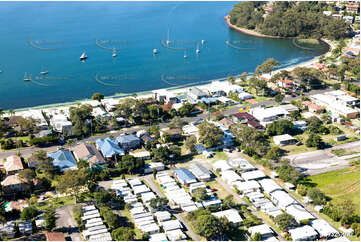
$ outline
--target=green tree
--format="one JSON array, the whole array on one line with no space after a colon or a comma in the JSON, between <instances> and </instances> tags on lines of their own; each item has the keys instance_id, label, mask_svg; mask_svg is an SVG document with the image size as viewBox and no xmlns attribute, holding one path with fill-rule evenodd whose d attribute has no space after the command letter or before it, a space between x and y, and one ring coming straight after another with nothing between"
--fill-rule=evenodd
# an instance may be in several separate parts
<instances>
[{"instance_id":1,"label":"green tree","mask_svg":"<svg viewBox=\"0 0 361 242\"><path fill-rule=\"evenodd\" d=\"M155 209L160 210L164 210L168 204L168 199L163 197L155 197L157 198L152 198L150 201L150 206Z\"/></svg>"},{"instance_id":2,"label":"green tree","mask_svg":"<svg viewBox=\"0 0 361 242\"><path fill-rule=\"evenodd\" d=\"M56 226L56 222L57 218L55 209L48 209L44 214L45 225L45 229L48 231L52 231Z\"/></svg>"},{"instance_id":3,"label":"green tree","mask_svg":"<svg viewBox=\"0 0 361 242\"><path fill-rule=\"evenodd\" d=\"M35 207L29 206L30 207L25 207L21 213L20 216L21 220L25 221L29 221L35 219L39 212Z\"/></svg>"},{"instance_id":4,"label":"green tree","mask_svg":"<svg viewBox=\"0 0 361 242\"><path fill-rule=\"evenodd\" d=\"M262 65L257 66L255 73L259 74L270 73L272 72L275 67L279 66L279 64L275 59L271 58L269 58L261 64Z\"/></svg>"},{"instance_id":5,"label":"green tree","mask_svg":"<svg viewBox=\"0 0 361 242\"><path fill-rule=\"evenodd\" d=\"M280 104L280 102L281 104L285 96L283 94L279 93L274 97L274 98L276 102Z\"/></svg>"},{"instance_id":6,"label":"green tree","mask_svg":"<svg viewBox=\"0 0 361 242\"><path fill-rule=\"evenodd\" d=\"M128 227L121 227L114 229L112 232L112 239L116 241L130 241L134 240L135 234L134 230Z\"/></svg>"},{"instance_id":7,"label":"green tree","mask_svg":"<svg viewBox=\"0 0 361 242\"><path fill-rule=\"evenodd\" d=\"M309 147L316 147L318 149L322 148L323 144L322 138L318 135L313 133L311 133L307 139L306 142L306 146Z\"/></svg>"},{"instance_id":8,"label":"green tree","mask_svg":"<svg viewBox=\"0 0 361 242\"><path fill-rule=\"evenodd\" d=\"M91 99L93 100L97 100L97 101L101 102L102 99L104 99L104 95L100 93L94 93Z\"/></svg>"},{"instance_id":9,"label":"green tree","mask_svg":"<svg viewBox=\"0 0 361 242\"><path fill-rule=\"evenodd\" d=\"M280 158L282 154L282 150L277 146L274 146L267 152L266 157L266 158L274 161L278 161Z\"/></svg>"},{"instance_id":10,"label":"green tree","mask_svg":"<svg viewBox=\"0 0 361 242\"><path fill-rule=\"evenodd\" d=\"M58 182L56 185L57 190L61 193L69 193L73 195L75 195L79 194L81 187L85 185L88 181L89 177L89 172L84 169L80 169L78 170L66 170L63 175L59 176L58 178Z\"/></svg>"},{"instance_id":11,"label":"green tree","mask_svg":"<svg viewBox=\"0 0 361 242\"><path fill-rule=\"evenodd\" d=\"M208 199L209 197L205 188L199 188L195 189L193 193L193 197L195 198L197 202L200 202Z\"/></svg>"},{"instance_id":12,"label":"green tree","mask_svg":"<svg viewBox=\"0 0 361 242\"><path fill-rule=\"evenodd\" d=\"M195 146L197 143L197 138L193 135L189 136L185 139L185 140L184 144L187 149L188 150L192 153L195 153L196 151Z\"/></svg>"},{"instance_id":13,"label":"green tree","mask_svg":"<svg viewBox=\"0 0 361 242\"><path fill-rule=\"evenodd\" d=\"M188 116L193 112L194 108L192 104L188 103L184 103L182 107L181 108L180 107L178 111L179 115L183 116L181 117Z\"/></svg>"},{"instance_id":14,"label":"green tree","mask_svg":"<svg viewBox=\"0 0 361 242\"><path fill-rule=\"evenodd\" d=\"M280 119L274 121L269 125L267 126L267 130L268 134L272 136L276 135L280 135L288 133L289 135L292 131L294 126L292 122L290 120L286 119Z\"/></svg>"},{"instance_id":15,"label":"green tree","mask_svg":"<svg viewBox=\"0 0 361 242\"><path fill-rule=\"evenodd\" d=\"M251 241L261 241L262 239L261 233L257 232L251 237Z\"/></svg>"},{"instance_id":16,"label":"green tree","mask_svg":"<svg viewBox=\"0 0 361 242\"><path fill-rule=\"evenodd\" d=\"M325 204L326 202L326 197L325 195L320 189L316 188L310 188L307 192L307 196L311 199L312 199L314 204L319 205Z\"/></svg>"},{"instance_id":17,"label":"green tree","mask_svg":"<svg viewBox=\"0 0 361 242\"><path fill-rule=\"evenodd\" d=\"M78 107L70 107L69 112L70 110L70 118L71 120L73 125L72 130L72 134L75 136L85 136L89 135L91 131L90 129L90 125L92 118L93 120L92 113L92 106L86 104Z\"/></svg>"},{"instance_id":18,"label":"green tree","mask_svg":"<svg viewBox=\"0 0 361 242\"><path fill-rule=\"evenodd\" d=\"M25 170L21 170L19 173L19 176L25 179L25 181L29 184L31 184L33 179L34 179L36 175L35 176L35 172L31 169L23 169Z\"/></svg>"},{"instance_id":19,"label":"green tree","mask_svg":"<svg viewBox=\"0 0 361 242\"><path fill-rule=\"evenodd\" d=\"M84 168L88 168L89 166L89 165L88 161L83 159L79 159L77 163L77 168L79 169Z\"/></svg>"},{"instance_id":20,"label":"green tree","mask_svg":"<svg viewBox=\"0 0 361 242\"><path fill-rule=\"evenodd\" d=\"M277 171L279 175L279 178L285 182L289 182L295 185L297 182L301 177L301 172L297 169L290 165L288 160L287 159L283 159L282 161L281 159L281 166L277 168Z\"/></svg>"},{"instance_id":21,"label":"green tree","mask_svg":"<svg viewBox=\"0 0 361 242\"><path fill-rule=\"evenodd\" d=\"M275 222L279 227L280 229L284 231L293 226L297 226L298 224L292 215L285 213L284 213L275 217Z\"/></svg>"},{"instance_id":22,"label":"green tree","mask_svg":"<svg viewBox=\"0 0 361 242\"><path fill-rule=\"evenodd\" d=\"M198 218L197 219L195 226L195 232L203 236L208 240L219 235L221 231L220 230L219 221L212 215L203 215Z\"/></svg>"},{"instance_id":23,"label":"green tree","mask_svg":"<svg viewBox=\"0 0 361 242\"><path fill-rule=\"evenodd\" d=\"M198 126L199 130L198 132L199 136L199 142L205 145L206 148L209 148L214 147L221 144L223 138L223 134L222 130L215 125L206 121Z\"/></svg>"}]
</instances>

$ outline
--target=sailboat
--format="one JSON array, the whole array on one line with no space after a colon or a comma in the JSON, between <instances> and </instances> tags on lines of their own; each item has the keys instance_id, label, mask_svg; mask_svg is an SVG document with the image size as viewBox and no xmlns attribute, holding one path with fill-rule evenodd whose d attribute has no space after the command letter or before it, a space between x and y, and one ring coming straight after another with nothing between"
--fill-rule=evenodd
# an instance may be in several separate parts
<instances>
[{"instance_id":1,"label":"sailboat","mask_svg":"<svg viewBox=\"0 0 361 242\"><path fill-rule=\"evenodd\" d=\"M184 59L188 58L187 57L186 52L184 52Z\"/></svg>"},{"instance_id":2,"label":"sailboat","mask_svg":"<svg viewBox=\"0 0 361 242\"><path fill-rule=\"evenodd\" d=\"M42 70L40 73L41 75L45 75L49 73L47 70L45 70L44 71L42 67L43 72Z\"/></svg>"},{"instance_id":3,"label":"sailboat","mask_svg":"<svg viewBox=\"0 0 361 242\"><path fill-rule=\"evenodd\" d=\"M197 42L196 54L199 54L200 52L198 45L198 44Z\"/></svg>"},{"instance_id":4,"label":"sailboat","mask_svg":"<svg viewBox=\"0 0 361 242\"><path fill-rule=\"evenodd\" d=\"M24 77L24 81L27 82L32 80L31 78L31 74L29 77L25 71Z\"/></svg>"},{"instance_id":5,"label":"sailboat","mask_svg":"<svg viewBox=\"0 0 361 242\"><path fill-rule=\"evenodd\" d=\"M201 40L201 41L202 46L205 42L205 40Z\"/></svg>"},{"instance_id":6,"label":"sailboat","mask_svg":"<svg viewBox=\"0 0 361 242\"><path fill-rule=\"evenodd\" d=\"M80 57L81 62L82 60L86 60L88 57L84 51Z\"/></svg>"},{"instance_id":7,"label":"sailboat","mask_svg":"<svg viewBox=\"0 0 361 242\"><path fill-rule=\"evenodd\" d=\"M113 58L117 57L117 54L115 49L113 49L113 52L112 57L115 57Z\"/></svg>"},{"instance_id":8,"label":"sailboat","mask_svg":"<svg viewBox=\"0 0 361 242\"><path fill-rule=\"evenodd\" d=\"M158 52L158 50L157 49L153 49L153 54L157 54Z\"/></svg>"},{"instance_id":9,"label":"sailboat","mask_svg":"<svg viewBox=\"0 0 361 242\"><path fill-rule=\"evenodd\" d=\"M170 37L169 28L168 30L168 34L166 42L167 46L169 45L171 41L170 42Z\"/></svg>"}]
</instances>

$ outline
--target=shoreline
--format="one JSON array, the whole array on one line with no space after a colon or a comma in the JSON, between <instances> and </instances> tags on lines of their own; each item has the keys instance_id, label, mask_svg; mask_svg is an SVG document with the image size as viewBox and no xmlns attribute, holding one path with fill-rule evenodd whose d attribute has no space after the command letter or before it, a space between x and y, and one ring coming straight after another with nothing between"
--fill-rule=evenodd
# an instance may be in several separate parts
<instances>
[{"instance_id":1,"label":"shoreline","mask_svg":"<svg viewBox=\"0 0 361 242\"><path fill-rule=\"evenodd\" d=\"M27 107L12 109L16 112L22 112L30 110L42 110L47 111L47 110L59 108L60 109L76 105L84 102L91 101L91 97L67 102L49 104ZM309 60L277 69L272 72L274 74L279 72L283 70L290 71L298 67L303 67L310 66L318 62L321 56L327 57L330 56L332 51L335 47L331 41L324 39L319 40L327 44L329 48L327 52L319 56L315 56L315 57ZM183 84L185 85L165 88L159 88L161 89L165 89L175 94L179 93L186 92L189 87L193 87L204 88L210 85L214 81L226 81L228 77L223 77L221 78L206 80L195 83ZM257 37L266 38L271 38L282 39L285 37L269 36L263 35L251 30L248 30L237 27L229 23L229 17L228 15L224 17L229 27L239 32ZM109 99L116 99L120 100L131 96L135 93L115 93L114 95L106 96L105 95L104 100ZM152 96L152 92L159 89L153 89L148 91L134 92L137 94L137 98L142 99L148 98ZM248 74L249 77L252 73ZM7 109L6 111L11 109ZM241 73L237 74L240 75Z\"/></svg>"}]
</instances>

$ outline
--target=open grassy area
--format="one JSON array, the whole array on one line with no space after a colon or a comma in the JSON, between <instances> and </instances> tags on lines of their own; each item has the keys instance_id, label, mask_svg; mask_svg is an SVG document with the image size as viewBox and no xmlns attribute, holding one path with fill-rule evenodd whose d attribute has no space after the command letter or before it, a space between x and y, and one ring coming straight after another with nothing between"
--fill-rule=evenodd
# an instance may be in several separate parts
<instances>
[{"instance_id":1,"label":"open grassy area","mask_svg":"<svg viewBox=\"0 0 361 242\"><path fill-rule=\"evenodd\" d=\"M333 149L332 148L331 153L339 157L350 155L359 153L355 151L348 151L345 149L341 148L339 149Z\"/></svg>"},{"instance_id":2,"label":"open grassy area","mask_svg":"<svg viewBox=\"0 0 361 242\"><path fill-rule=\"evenodd\" d=\"M126 209L120 211L120 215L127 218L127 219L133 223L134 223L134 222L130 214L130 211ZM134 225L134 230L136 237L138 240L142 240L142 233L143 235L142 231L135 226Z\"/></svg>"},{"instance_id":3,"label":"open grassy area","mask_svg":"<svg viewBox=\"0 0 361 242\"><path fill-rule=\"evenodd\" d=\"M215 188L217 189L216 193L219 198L223 200L225 198L229 195L232 195L229 192L224 189L224 187L215 180L211 180L213 181L205 182L207 183L205 184L211 188ZM234 202L236 203L236 201L234 198L233 201Z\"/></svg>"},{"instance_id":4,"label":"open grassy area","mask_svg":"<svg viewBox=\"0 0 361 242\"><path fill-rule=\"evenodd\" d=\"M53 198L46 200L45 201L36 203L35 206L38 210L44 210L49 208L53 208L55 209L61 207L70 205L74 205L76 203L75 201L75 197L73 196L64 196L66 197L54 198Z\"/></svg>"},{"instance_id":5,"label":"open grassy area","mask_svg":"<svg viewBox=\"0 0 361 242\"><path fill-rule=\"evenodd\" d=\"M336 201L341 201L345 199L349 199L356 205L357 209L357 213L360 214L360 167L351 167L345 169L329 172L307 177L307 181L310 185L314 185L318 188L333 200Z\"/></svg>"}]
</instances>

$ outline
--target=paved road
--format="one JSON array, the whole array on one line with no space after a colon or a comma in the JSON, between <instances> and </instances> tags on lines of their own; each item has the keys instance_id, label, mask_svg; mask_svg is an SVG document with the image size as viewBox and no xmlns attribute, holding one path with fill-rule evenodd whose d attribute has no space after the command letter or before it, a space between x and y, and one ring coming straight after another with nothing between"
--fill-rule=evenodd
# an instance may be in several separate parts
<instances>
[{"instance_id":1,"label":"paved road","mask_svg":"<svg viewBox=\"0 0 361 242\"><path fill-rule=\"evenodd\" d=\"M237 113L241 107L245 108L247 106L251 106L252 108L263 105L267 106L277 103L273 100L269 100L261 102L247 105L236 105L231 107L221 112L225 115L231 115ZM82 140L82 141L87 142L95 142L96 139L109 137L110 135L117 136L126 132L131 133L148 127L134 126L136 127L125 128L121 130L123 131L103 135L95 136L90 137ZM50 146L52 147L42 148L31 147L21 148L20 151L23 157L28 157L34 152L38 150L43 150L47 152L55 152L59 146ZM192 122L197 120L201 118L205 119L208 118L208 113L202 113L195 117L191 117L183 118L184 121L188 122ZM17 154L17 150L8 151L0 152L0 160L9 156ZM324 90L313 90L306 95L310 95L327 92L332 89L326 89ZM284 100L286 102L299 98L300 97L296 97L286 96ZM161 128L168 127L168 122L158 124Z\"/></svg>"},{"instance_id":2,"label":"paved road","mask_svg":"<svg viewBox=\"0 0 361 242\"><path fill-rule=\"evenodd\" d=\"M79 230L74 219L72 215L72 211L73 205L68 205L70 206L66 206L56 209L57 219L56 224L56 228L59 229L63 229L66 234L67 234L66 237L69 236L71 237L72 241L82 241L79 231Z\"/></svg>"},{"instance_id":3,"label":"paved road","mask_svg":"<svg viewBox=\"0 0 361 242\"><path fill-rule=\"evenodd\" d=\"M342 148L348 150L346 151L360 152L360 141L353 142L339 145L338 145L331 148L309 152L291 155L286 157L291 160L291 164L296 167L301 168L305 174L312 175L318 174L330 171L336 170L343 169L348 167L350 161L346 159L348 159L357 156L357 154L342 157L338 157L331 153L332 149L340 149Z\"/></svg>"}]
</instances>

